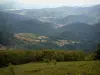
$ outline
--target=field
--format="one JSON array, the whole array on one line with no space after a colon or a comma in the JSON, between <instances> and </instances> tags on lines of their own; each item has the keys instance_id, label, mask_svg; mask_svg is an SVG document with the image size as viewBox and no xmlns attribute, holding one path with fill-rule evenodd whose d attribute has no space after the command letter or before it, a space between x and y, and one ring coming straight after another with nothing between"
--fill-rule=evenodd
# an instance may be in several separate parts
<instances>
[{"instance_id":1,"label":"field","mask_svg":"<svg viewBox=\"0 0 100 75\"><path fill-rule=\"evenodd\" d=\"M20 65L14 66L14 69L15 75L100 75L100 61L75 61L71 62L59 62L55 65L52 63L46 63L42 62L36 63L32 63ZM9 69L9 67L5 68L0 68L0 75L12 75Z\"/></svg>"}]
</instances>

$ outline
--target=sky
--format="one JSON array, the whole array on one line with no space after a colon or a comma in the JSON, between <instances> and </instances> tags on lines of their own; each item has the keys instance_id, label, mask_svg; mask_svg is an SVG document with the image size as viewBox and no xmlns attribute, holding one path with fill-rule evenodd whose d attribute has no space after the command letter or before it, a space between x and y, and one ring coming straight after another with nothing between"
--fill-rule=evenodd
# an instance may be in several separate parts
<instances>
[{"instance_id":1,"label":"sky","mask_svg":"<svg viewBox=\"0 0 100 75\"><path fill-rule=\"evenodd\" d=\"M88 6L93 5L100 4L100 0L0 0L0 4L5 4L8 6L6 7L19 8L42 8L53 7L66 6Z\"/></svg>"}]
</instances>

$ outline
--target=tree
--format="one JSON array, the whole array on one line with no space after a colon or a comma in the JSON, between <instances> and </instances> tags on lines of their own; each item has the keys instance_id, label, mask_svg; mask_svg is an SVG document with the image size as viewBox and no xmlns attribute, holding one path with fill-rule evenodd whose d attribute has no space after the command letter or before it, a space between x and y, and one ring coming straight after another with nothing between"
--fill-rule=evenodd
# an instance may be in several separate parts
<instances>
[{"instance_id":1,"label":"tree","mask_svg":"<svg viewBox=\"0 0 100 75\"><path fill-rule=\"evenodd\" d=\"M96 54L96 59L99 59L100 61L100 42L97 47Z\"/></svg>"}]
</instances>

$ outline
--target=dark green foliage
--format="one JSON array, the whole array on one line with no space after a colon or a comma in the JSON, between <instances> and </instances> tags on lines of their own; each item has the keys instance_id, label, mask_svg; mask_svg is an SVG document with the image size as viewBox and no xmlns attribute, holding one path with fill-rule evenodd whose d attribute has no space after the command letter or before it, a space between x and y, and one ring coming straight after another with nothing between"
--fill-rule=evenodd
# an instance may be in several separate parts
<instances>
[{"instance_id":1,"label":"dark green foliage","mask_svg":"<svg viewBox=\"0 0 100 75\"><path fill-rule=\"evenodd\" d=\"M57 63L57 61L56 60L52 60L52 62L55 66Z\"/></svg>"},{"instance_id":2,"label":"dark green foliage","mask_svg":"<svg viewBox=\"0 0 100 75\"><path fill-rule=\"evenodd\" d=\"M0 67L3 67L8 66L9 62L6 54L8 54L6 52L2 51L0 51Z\"/></svg>"},{"instance_id":3,"label":"dark green foliage","mask_svg":"<svg viewBox=\"0 0 100 75\"><path fill-rule=\"evenodd\" d=\"M49 50L54 49L61 49L59 48L61 47L56 44L46 42L42 43L34 43L36 44L32 43L28 43L23 40L16 40L15 44L16 43L16 45L14 47L14 49L18 49L29 50L34 50L47 49L51 49Z\"/></svg>"},{"instance_id":4,"label":"dark green foliage","mask_svg":"<svg viewBox=\"0 0 100 75\"><path fill-rule=\"evenodd\" d=\"M9 63L13 64L14 65L23 64L27 63L32 62L44 61L50 63L48 62L54 60L53 62L55 65L57 60L58 62L61 61L77 61L84 60L85 56L85 53L81 51L59 51L45 50L39 51L41 50L37 51L23 51L19 50L21 51L16 50L14 51L0 51L0 67L4 67L9 65Z\"/></svg>"},{"instance_id":5,"label":"dark green foliage","mask_svg":"<svg viewBox=\"0 0 100 75\"><path fill-rule=\"evenodd\" d=\"M96 59L99 59L100 61L100 44L98 44L96 52Z\"/></svg>"},{"instance_id":6,"label":"dark green foliage","mask_svg":"<svg viewBox=\"0 0 100 75\"><path fill-rule=\"evenodd\" d=\"M95 58L95 53L89 53L87 54L86 55L85 60L88 61L94 60Z\"/></svg>"},{"instance_id":7,"label":"dark green foliage","mask_svg":"<svg viewBox=\"0 0 100 75\"><path fill-rule=\"evenodd\" d=\"M43 58L43 61L48 64L50 63L50 60L45 58Z\"/></svg>"}]
</instances>

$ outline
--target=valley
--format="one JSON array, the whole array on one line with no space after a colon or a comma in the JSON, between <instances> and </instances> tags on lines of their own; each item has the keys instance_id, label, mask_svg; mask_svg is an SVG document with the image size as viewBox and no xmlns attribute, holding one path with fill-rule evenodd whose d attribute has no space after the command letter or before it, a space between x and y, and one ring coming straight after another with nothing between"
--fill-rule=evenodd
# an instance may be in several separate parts
<instances>
[{"instance_id":1,"label":"valley","mask_svg":"<svg viewBox=\"0 0 100 75\"><path fill-rule=\"evenodd\" d=\"M36 49L38 47L39 49L44 48L52 49L50 48L57 49L65 49L72 50L70 49L77 50L83 50L88 51L93 50L97 47L96 46L100 41L100 24L99 19L100 21L100 16L99 12L100 5L94 5L96 6L86 7L68 7L66 6L54 8L33 9L12 10L2 11L0 11L0 24L1 26L3 25L7 26L9 30L7 31L12 32L14 33L11 33L15 35L13 35L16 39L15 43L14 41L16 47L13 47L20 49L20 47L19 46L23 47L21 49L29 49L28 46L33 46L32 49ZM1 28L2 31L2 27Z\"/></svg>"},{"instance_id":2,"label":"valley","mask_svg":"<svg viewBox=\"0 0 100 75\"><path fill-rule=\"evenodd\" d=\"M98 0L83 0L52 0L36 0L36 5L34 0L0 0L0 75L100 75L100 1ZM60 3L61 5L58 4Z\"/></svg>"}]
</instances>

